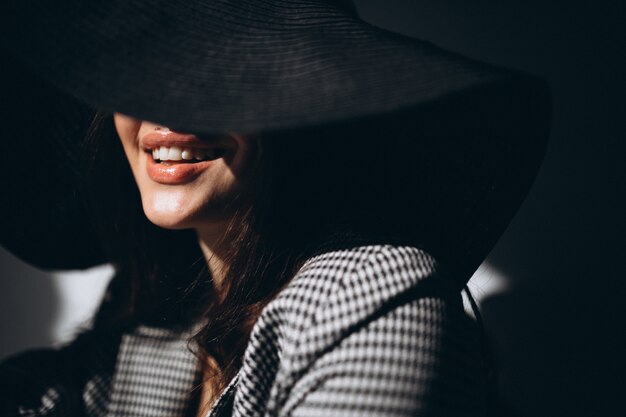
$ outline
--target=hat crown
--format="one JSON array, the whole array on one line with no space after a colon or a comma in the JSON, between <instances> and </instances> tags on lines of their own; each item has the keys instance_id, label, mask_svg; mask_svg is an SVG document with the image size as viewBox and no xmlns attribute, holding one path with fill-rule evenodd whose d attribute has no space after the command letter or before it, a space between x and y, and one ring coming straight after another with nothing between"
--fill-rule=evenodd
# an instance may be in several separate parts
<instances>
[{"instance_id":1,"label":"hat crown","mask_svg":"<svg viewBox=\"0 0 626 417\"><path fill-rule=\"evenodd\" d=\"M112 19L125 22L149 20L161 20L174 19L178 16L188 18L194 15L197 20L218 23L220 19L236 26L255 27L275 24L281 21L298 22L306 23L310 19L320 18L340 12L356 16L356 9L352 0L267 0L263 1L253 0L188 0L184 2L153 1L143 0L110 0L106 2L78 0L61 0L61 2L37 2L36 7L24 7L17 1L11 3L3 9L19 18L26 13L43 18L48 17L47 22L58 20L73 23L90 23L96 28L103 26L99 23L94 25L94 19Z\"/></svg>"}]
</instances>

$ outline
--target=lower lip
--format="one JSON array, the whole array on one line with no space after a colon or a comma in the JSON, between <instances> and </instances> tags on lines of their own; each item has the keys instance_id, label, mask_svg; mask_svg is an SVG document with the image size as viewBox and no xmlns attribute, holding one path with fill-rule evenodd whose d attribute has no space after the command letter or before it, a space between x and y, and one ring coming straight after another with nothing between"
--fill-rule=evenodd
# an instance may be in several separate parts
<instances>
[{"instance_id":1,"label":"lower lip","mask_svg":"<svg viewBox=\"0 0 626 417\"><path fill-rule=\"evenodd\" d=\"M148 160L147 169L148 176L157 183L171 185L184 184L192 181L197 177L212 164L214 163L214 160L205 161L193 163L170 163L171 165L167 166L161 163L157 163L151 155L147 155Z\"/></svg>"}]
</instances>

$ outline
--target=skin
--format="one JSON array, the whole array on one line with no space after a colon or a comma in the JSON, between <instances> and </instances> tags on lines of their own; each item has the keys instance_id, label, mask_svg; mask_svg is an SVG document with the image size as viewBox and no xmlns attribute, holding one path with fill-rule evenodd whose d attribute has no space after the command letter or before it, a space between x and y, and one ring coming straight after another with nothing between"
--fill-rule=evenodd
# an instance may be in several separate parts
<instances>
[{"instance_id":1,"label":"skin","mask_svg":"<svg viewBox=\"0 0 626 417\"><path fill-rule=\"evenodd\" d=\"M156 225L168 229L195 229L198 235L199 242L218 290L222 287L223 278L227 269L223 261L224 245L221 239L235 211L249 203L253 195L252 182L255 170L259 160L260 150L258 139L254 135L229 134L202 139L212 141L227 152L222 157L217 159L195 179L187 183L174 185L157 183L148 176L146 169L149 156L141 146L141 138L147 134L163 127L151 122L136 119L116 112L114 118L115 127L122 144L140 193L144 212L149 220Z\"/></svg>"}]
</instances>

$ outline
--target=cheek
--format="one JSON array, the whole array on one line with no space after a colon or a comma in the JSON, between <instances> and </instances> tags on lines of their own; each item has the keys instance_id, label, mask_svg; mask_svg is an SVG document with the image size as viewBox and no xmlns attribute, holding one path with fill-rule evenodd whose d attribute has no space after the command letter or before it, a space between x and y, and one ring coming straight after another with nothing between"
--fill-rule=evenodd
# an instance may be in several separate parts
<instances>
[{"instance_id":1,"label":"cheek","mask_svg":"<svg viewBox=\"0 0 626 417\"><path fill-rule=\"evenodd\" d=\"M139 131L142 125L142 122L129 116L123 115L119 113L115 113L113 117L116 131L123 144L125 149L129 148L131 146L136 146L136 139L138 136Z\"/></svg>"},{"instance_id":2,"label":"cheek","mask_svg":"<svg viewBox=\"0 0 626 417\"><path fill-rule=\"evenodd\" d=\"M261 155L261 149L257 138L251 137L245 137L241 135L233 135L235 138L238 145L238 151L233 159L229 161L229 165L231 172L234 177L233 180L242 183L248 182L252 174L257 170Z\"/></svg>"},{"instance_id":3,"label":"cheek","mask_svg":"<svg viewBox=\"0 0 626 417\"><path fill-rule=\"evenodd\" d=\"M137 167L135 166L138 152L137 140L138 134L142 124L141 121L128 116L123 115L119 113L115 113L113 117L115 128L122 144L126 156L134 172Z\"/></svg>"}]
</instances>

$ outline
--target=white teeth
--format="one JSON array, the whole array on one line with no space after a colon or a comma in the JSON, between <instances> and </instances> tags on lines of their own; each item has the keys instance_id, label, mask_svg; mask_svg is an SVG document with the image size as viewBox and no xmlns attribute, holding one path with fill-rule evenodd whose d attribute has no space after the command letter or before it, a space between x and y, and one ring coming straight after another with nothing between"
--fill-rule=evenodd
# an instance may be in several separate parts
<instances>
[{"instance_id":1,"label":"white teeth","mask_svg":"<svg viewBox=\"0 0 626 417\"><path fill-rule=\"evenodd\" d=\"M152 155L155 160L165 161L172 160L172 161L189 160L195 159L199 161L209 159L214 159L216 154L215 149L205 149L183 148L176 146L168 147L162 146L152 150Z\"/></svg>"},{"instance_id":2,"label":"white teeth","mask_svg":"<svg viewBox=\"0 0 626 417\"><path fill-rule=\"evenodd\" d=\"M183 149L181 155L182 159L186 160L190 160L193 159L193 152L189 149Z\"/></svg>"},{"instance_id":3,"label":"white teeth","mask_svg":"<svg viewBox=\"0 0 626 417\"><path fill-rule=\"evenodd\" d=\"M178 146L174 146L169 149L168 159L171 160L181 160L182 158L181 154L182 152L181 148L177 147Z\"/></svg>"}]
</instances>

